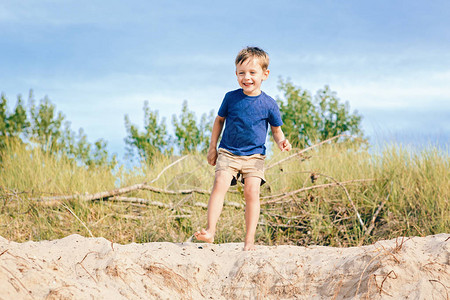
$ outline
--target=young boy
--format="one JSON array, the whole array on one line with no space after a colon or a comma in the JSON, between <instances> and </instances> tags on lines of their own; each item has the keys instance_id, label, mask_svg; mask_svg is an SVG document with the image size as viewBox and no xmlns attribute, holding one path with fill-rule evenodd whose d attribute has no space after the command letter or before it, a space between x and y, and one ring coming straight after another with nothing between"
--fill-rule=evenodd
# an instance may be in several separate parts
<instances>
[{"instance_id":1,"label":"young boy","mask_svg":"<svg viewBox=\"0 0 450 300\"><path fill-rule=\"evenodd\" d=\"M268 70L269 58L266 52L256 47L247 47L240 51L235 60L237 80L241 88L227 93L224 98L213 125L209 150L207 156L208 163L216 166L215 179L208 205L207 220L207 228L195 233L195 237L199 240L212 243L215 235L216 225L222 210L225 195L230 185L234 185L241 175L244 186L244 196L246 203L245 215L246 231L244 250L254 250L255 235L260 212L260 204L259 199L260 187L265 181L264 175L265 143L269 123L275 141L281 151L291 151L291 145L284 135L281 129L282 122L278 106L275 100L260 90L262 82L267 79L270 71ZM225 127L219 147L217 151L217 143L225 123Z\"/></svg>"}]
</instances>

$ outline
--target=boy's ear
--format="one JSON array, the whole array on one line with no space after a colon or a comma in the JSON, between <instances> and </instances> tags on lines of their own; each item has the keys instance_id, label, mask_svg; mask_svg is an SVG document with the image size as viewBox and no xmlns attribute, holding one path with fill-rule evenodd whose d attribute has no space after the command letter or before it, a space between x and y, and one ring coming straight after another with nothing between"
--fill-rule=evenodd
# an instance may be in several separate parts
<instances>
[{"instance_id":1,"label":"boy's ear","mask_svg":"<svg viewBox=\"0 0 450 300\"><path fill-rule=\"evenodd\" d=\"M268 78L270 71L269 69L265 69L267 70L263 71L263 80L266 80Z\"/></svg>"}]
</instances>

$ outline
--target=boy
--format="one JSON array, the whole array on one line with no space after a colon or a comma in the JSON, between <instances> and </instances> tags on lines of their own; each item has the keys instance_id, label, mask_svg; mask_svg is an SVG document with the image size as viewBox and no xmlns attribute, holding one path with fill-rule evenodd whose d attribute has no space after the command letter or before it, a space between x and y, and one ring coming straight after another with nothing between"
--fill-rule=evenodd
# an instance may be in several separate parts
<instances>
[{"instance_id":1,"label":"boy","mask_svg":"<svg viewBox=\"0 0 450 300\"><path fill-rule=\"evenodd\" d=\"M270 123L274 139L281 151L291 151L291 145L284 135L281 129L282 122L278 106L275 100L260 90L262 82L267 79L270 71L268 70L269 58L266 52L256 47L247 47L240 51L235 60L237 80L241 88L226 94L213 125L209 150L207 156L208 163L216 167L215 178L208 205L207 220L207 228L195 233L195 237L199 240L212 243L215 235L216 225L222 210L225 195L230 185L235 184L240 175L244 184L244 196L246 203L245 215L246 233L244 244L244 250L254 250L255 235L260 212L260 204L259 199L260 187L265 181L264 175L265 143L268 127ZM225 123L225 128L217 151L217 143Z\"/></svg>"}]
</instances>

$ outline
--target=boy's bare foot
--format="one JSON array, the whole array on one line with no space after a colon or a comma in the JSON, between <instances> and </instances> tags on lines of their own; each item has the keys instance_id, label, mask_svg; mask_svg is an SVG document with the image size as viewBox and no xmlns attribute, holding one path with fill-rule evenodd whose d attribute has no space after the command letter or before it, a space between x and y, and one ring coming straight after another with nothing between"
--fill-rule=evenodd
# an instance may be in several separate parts
<instances>
[{"instance_id":1,"label":"boy's bare foot","mask_svg":"<svg viewBox=\"0 0 450 300\"><path fill-rule=\"evenodd\" d=\"M201 230L194 233L194 235L196 238L198 240L210 243L213 243L214 241L214 235L213 235L204 229L201 229Z\"/></svg>"},{"instance_id":2,"label":"boy's bare foot","mask_svg":"<svg viewBox=\"0 0 450 300\"><path fill-rule=\"evenodd\" d=\"M244 245L244 249L242 250L247 251L252 251L256 250L255 245L252 243L247 243Z\"/></svg>"}]
</instances>

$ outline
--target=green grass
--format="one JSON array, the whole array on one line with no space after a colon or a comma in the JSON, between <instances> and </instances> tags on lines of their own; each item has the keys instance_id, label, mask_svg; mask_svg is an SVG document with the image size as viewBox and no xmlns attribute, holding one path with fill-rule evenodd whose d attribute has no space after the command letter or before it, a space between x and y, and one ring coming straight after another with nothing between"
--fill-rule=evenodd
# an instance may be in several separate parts
<instances>
[{"instance_id":1,"label":"green grass","mask_svg":"<svg viewBox=\"0 0 450 300\"><path fill-rule=\"evenodd\" d=\"M262 187L262 202L279 198L276 203L262 204L260 224L257 231L257 242L266 245L284 244L350 246L403 236L423 236L450 231L449 194L450 164L448 152L431 147L419 153L409 151L398 145L391 145L373 155L367 150L355 149L351 144L332 144L321 146L291 158L266 170L267 184ZM85 168L63 157L55 157L19 144L9 143L1 153L0 166L0 236L16 241L55 239L76 233L86 236L101 236L118 243L166 241L173 242L183 242L206 223L206 210L197 203L208 203L208 195L199 194L171 195L146 191L136 191L124 196L141 198L170 205L173 209L144 204L106 200L86 201L80 199L49 203L39 202L37 198L59 195L82 195L145 182L152 186L167 190L203 189L210 190L214 176L214 168L208 165L203 155L193 154L177 162L178 157L157 157L151 165L129 170L122 168L114 170L99 167ZM218 243L243 241L245 230L243 209L225 205L218 226L216 239ZM226 197L226 201L244 204L241 186L236 186ZM295 153L281 153L275 149L273 156L265 163L268 167ZM284 193L314 186L318 186L283 198ZM341 185L319 187L320 185L360 180ZM384 201L385 203L372 223L374 215ZM352 201L363 222L361 226ZM373 230L367 231L373 224Z\"/></svg>"}]
</instances>

